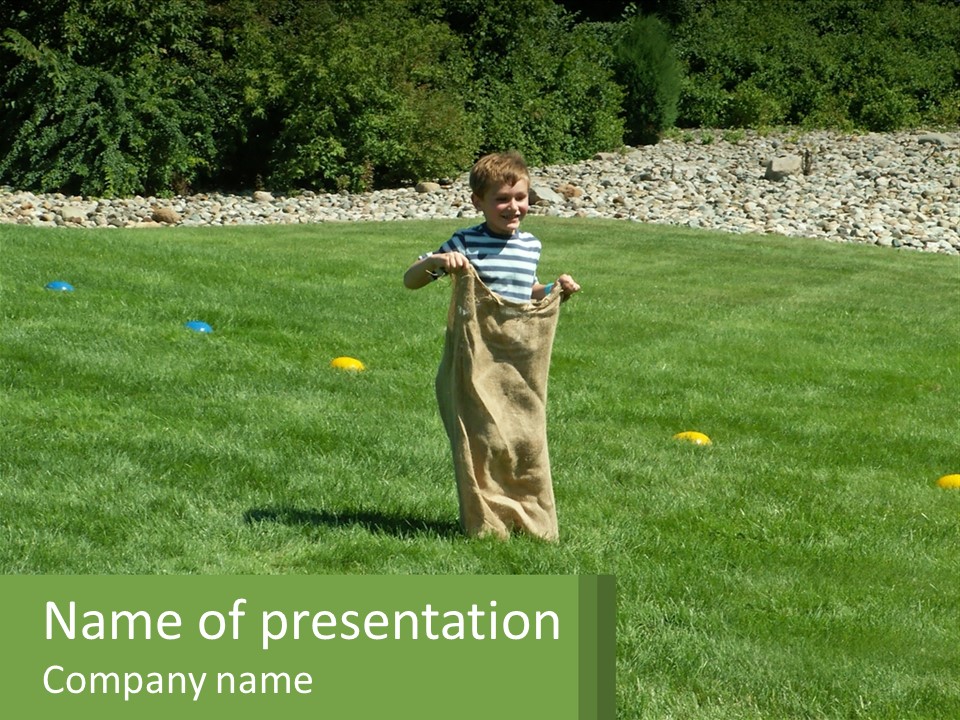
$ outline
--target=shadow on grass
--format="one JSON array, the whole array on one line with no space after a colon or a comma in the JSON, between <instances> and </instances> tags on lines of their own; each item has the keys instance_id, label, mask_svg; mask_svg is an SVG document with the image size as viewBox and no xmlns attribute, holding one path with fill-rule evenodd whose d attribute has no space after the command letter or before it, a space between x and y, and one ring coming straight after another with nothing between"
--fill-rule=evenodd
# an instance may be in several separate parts
<instances>
[{"instance_id":1,"label":"shadow on grass","mask_svg":"<svg viewBox=\"0 0 960 720\"><path fill-rule=\"evenodd\" d=\"M337 527L360 526L372 533L387 534L402 537L418 534L423 534L448 538L462 536L457 521L444 521L430 520L420 517L391 515L369 511L346 510L337 512L300 509L281 507L250 509L244 513L244 521L249 524L264 522L274 522L289 525L324 526Z\"/></svg>"}]
</instances>

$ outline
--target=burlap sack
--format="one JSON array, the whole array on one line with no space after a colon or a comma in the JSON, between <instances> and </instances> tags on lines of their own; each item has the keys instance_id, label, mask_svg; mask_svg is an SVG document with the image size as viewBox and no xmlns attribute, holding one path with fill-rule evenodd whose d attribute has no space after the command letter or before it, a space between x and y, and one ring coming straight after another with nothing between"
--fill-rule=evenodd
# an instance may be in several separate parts
<instances>
[{"instance_id":1,"label":"burlap sack","mask_svg":"<svg viewBox=\"0 0 960 720\"><path fill-rule=\"evenodd\" d=\"M461 527L471 537L492 533L505 539L512 530L522 530L547 540L557 540L558 528L546 437L546 403L548 374L561 297L558 285L545 299L524 304L512 303L491 292L471 269L452 275L453 289L448 314L444 351L436 379L436 393L441 416L450 441L458 490Z\"/></svg>"}]
</instances>

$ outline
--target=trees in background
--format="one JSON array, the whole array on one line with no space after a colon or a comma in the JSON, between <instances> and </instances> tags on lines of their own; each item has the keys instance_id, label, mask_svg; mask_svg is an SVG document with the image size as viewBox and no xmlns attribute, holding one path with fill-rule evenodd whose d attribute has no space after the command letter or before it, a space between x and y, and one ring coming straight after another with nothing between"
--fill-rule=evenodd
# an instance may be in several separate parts
<instances>
[{"instance_id":1,"label":"trees in background","mask_svg":"<svg viewBox=\"0 0 960 720\"><path fill-rule=\"evenodd\" d=\"M9 0L0 11L0 182L27 189L101 195L184 192L202 187L342 190L357 191L463 172L480 153L508 147L521 150L533 165L571 161L627 143L654 142L669 127L761 127L781 124L889 130L921 124L960 124L960 6L948 0L779 0L773 4L742 0L653 0L635 3L612 22L592 22L574 3L549 0L305 0L52 0L42 3Z\"/></svg>"},{"instance_id":2,"label":"trees in background","mask_svg":"<svg viewBox=\"0 0 960 720\"><path fill-rule=\"evenodd\" d=\"M466 107L478 135L478 154L505 148L519 148L532 164L557 163L622 145L621 90L613 80L608 49L587 27L575 24L574 17L551 0L447 0L439 3L443 20L457 34L470 59L470 70L461 78L467 88Z\"/></svg>"},{"instance_id":3,"label":"trees in background","mask_svg":"<svg viewBox=\"0 0 960 720\"><path fill-rule=\"evenodd\" d=\"M0 48L0 60L6 70L0 78L0 181L27 188L112 195L178 187L209 167L216 154L216 130L220 125L221 98L216 83L217 66L204 44L204 8L186 0L155 3L107 0L64 0L48 3L8 3Z\"/></svg>"},{"instance_id":4,"label":"trees in background","mask_svg":"<svg viewBox=\"0 0 960 720\"><path fill-rule=\"evenodd\" d=\"M141 0L61 0L52 4L14 3L4 8L0 58L11 71L0 79L0 182L43 191L57 190L94 195L177 192L196 186L295 188L358 191L461 172L480 152L501 147L518 147L533 163L560 162L617 146L622 140L621 94L608 69L596 60L606 51L576 27L572 16L550 0L360 0L346 4L325 0L174 0L158 3Z\"/></svg>"},{"instance_id":5,"label":"trees in background","mask_svg":"<svg viewBox=\"0 0 960 720\"><path fill-rule=\"evenodd\" d=\"M887 131L924 124L953 125L960 123L960 5L951 0L782 0L763 4L750 0L725 0L705 3L701 11L686 17L674 28L674 41L685 70L678 123L690 127L755 127L781 124Z\"/></svg>"},{"instance_id":6,"label":"trees in background","mask_svg":"<svg viewBox=\"0 0 960 720\"><path fill-rule=\"evenodd\" d=\"M414 15L408 2L304 3L238 0L219 7L218 27L229 28L222 41L235 119L223 144L223 173L209 180L285 189L301 187L356 191L400 184L451 172L469 163L477 146L477 134L465 107L466 77L471 64L457 37L438 18Z\"/></svg>"},{"instance_id":7,"label":"trees in background","mask_svg":"<svg viewBox=\"0 0 960 720\"><path fill-rule=\"evenodd\" d=\"M613 41L615 77L625 92L624 108L626 141L633 144L654 144L664 130L673 126L677 118L681 84L681 68L673 48L668 27L656 17L637 14L621 23Z\"/></svg>"}]
</instances>

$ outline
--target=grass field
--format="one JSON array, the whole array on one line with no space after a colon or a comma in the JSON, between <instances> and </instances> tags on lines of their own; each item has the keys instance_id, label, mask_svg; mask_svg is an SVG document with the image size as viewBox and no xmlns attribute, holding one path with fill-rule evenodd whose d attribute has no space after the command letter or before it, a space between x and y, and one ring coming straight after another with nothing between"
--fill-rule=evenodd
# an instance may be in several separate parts
<instances>
[{"instance_id":1,"label":"grass field","mask_svg":"<svg viewBox=\"0 0 960 720\"><path fill-rule=\"evenodd\" d=\"M960 492L936 488L938 476L960 472L960 258L779 238L742 237L625 223L530 218L526 225L545 241L541 278L571 271L585 290L562 311L551 371L548 427L562 539L556 546L521 537L504 542L460 538L448 450L432 393L450 287L443 282L413 293L402 288L401 273L418 254L440 244L456 221L223 229L52 231L0 225L0 474L0 569L6 573L613 573L618 583L618 711L621 718L679 719L960 718ZM332 370L329 361L340 354L361 358L369 368L360 374ZM715 443L703 448L671 440L681 430L705 431ZM183 324L196 318L214 326L211 336L189 332ZM55 278L73 283L72 294L43 289Z\"/></svg>"}]
</instances>

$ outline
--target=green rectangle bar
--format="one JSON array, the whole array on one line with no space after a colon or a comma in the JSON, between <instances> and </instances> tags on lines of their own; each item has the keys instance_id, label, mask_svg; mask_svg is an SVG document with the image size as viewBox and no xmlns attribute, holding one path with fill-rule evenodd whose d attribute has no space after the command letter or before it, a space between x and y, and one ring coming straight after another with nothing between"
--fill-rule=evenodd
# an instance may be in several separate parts
<instances>
[{"instance_id":1,"label":"green rectangle bar","mask_svg":"<svg viewBox=\"0 0 960 720\"><path fill-rule=\"evenodd\" d=\"M612 575L604 575L597 578L598 615L597 624L597 661L598 693L597 716L598 720L615 720L616 713L616 578Z\"/></svg>"},{"instance_id":2,"label":"green rectangle bar","mask_svg":"<svg viewBox=\"0 0 960 720\"><path fill-rule=\"evenodd\" d=\"M615 577L610 575L596 576L581 576L579 584L579 626L580 648L578 709L580 720L615 720L616 714L616 590Z\"/></svg>"},{"instance_id":3,"label":"green rectangle bar","mask_svg":"<svg viewBox=\"0 0 960 720\"><path fill-rule=\"evenodd\" d=\"M11 717L169 718L173 713L181 720L225 716L240 720L277 712L289 717L402 717L484 719L505 714L555 720L612 719L612 577L545 576L0 576L0 628L5 648L0 660L0 692Z\"/></svg>"}]
</instances>

